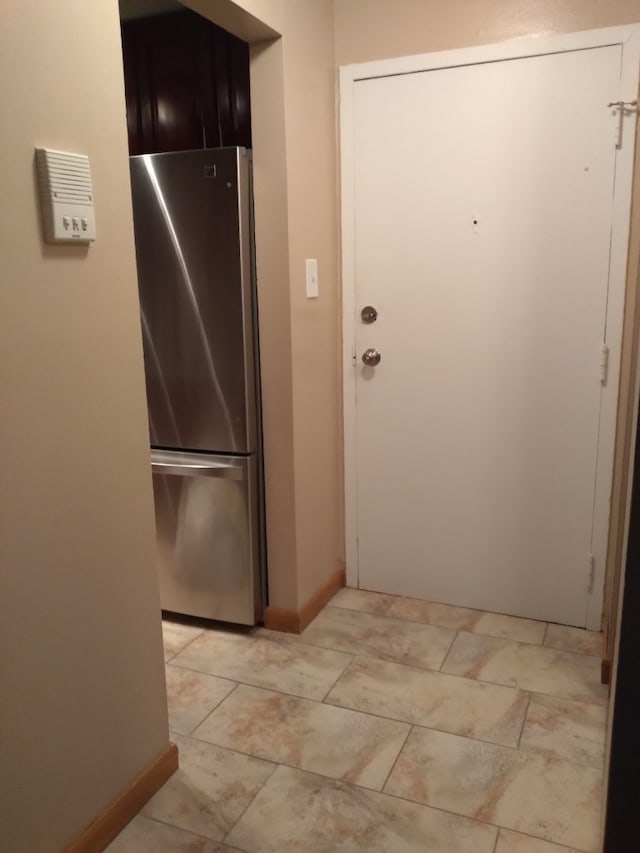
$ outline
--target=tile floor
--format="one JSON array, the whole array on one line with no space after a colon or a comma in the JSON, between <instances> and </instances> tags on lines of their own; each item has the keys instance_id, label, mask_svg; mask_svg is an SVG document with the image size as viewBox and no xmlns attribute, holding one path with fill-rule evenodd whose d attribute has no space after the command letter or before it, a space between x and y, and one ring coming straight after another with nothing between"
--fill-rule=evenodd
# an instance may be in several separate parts
<instances>
[{"instance_id":1,"label":"tile floor","mask_svg":"<svg viewBox=\"0 0 640 853\"><path fill-rule=\"evenodd\" d=\"M109 848L109 853L221 853L226 850L253 853L329 853L333 851L396 853L593 853L598 845L607 694L599 679L601 635L545 623L356 590L342 589L299 638L262 629L245 630L169 622L163 623L171 732L180 749L180 769Z\"/></svg>"}]
</instances>

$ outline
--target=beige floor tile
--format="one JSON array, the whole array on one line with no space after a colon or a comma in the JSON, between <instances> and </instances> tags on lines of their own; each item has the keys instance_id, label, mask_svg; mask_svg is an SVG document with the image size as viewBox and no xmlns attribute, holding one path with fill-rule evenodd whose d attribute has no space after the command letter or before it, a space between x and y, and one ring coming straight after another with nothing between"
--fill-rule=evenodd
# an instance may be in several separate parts
<instances>
[{"instance_id":1,"label":"beige floor tile","mask_svg":"<svg viewBox=\"0 0 640 853\"><path fill-rule=\"evenodd\" d=\"M521 691L505 688L375 659L362 657L355 659L328 695L326 701L338 705L391 718L512 746L517 744L526 711L528 696Z\"/></svg>"},{"instance_id":2,"label":"beige floor tile","mask_svg":"<svg viewBox=\"0 0 640 853\"><path fill-rule=\"evenodd\" d=\"M524 835L507 830L501 829L499 833L497 846L494 853L579 853L579 851Z\"/></svg>"},{"instance_id":3,"label":"beige floor tile","mask_svg":"<svg viewBox=\"0 0 640 853\"><path fill-rule=\"evenodd\" d=\"M216 841L221 841L274 770L273 764L175 734L172 738L179 748L180 768L142 810L144 815Z\"/></svg>"},{"instance_id":4,"label":"beige floor tile","mask_svg":"<svg viewBox=\"0 0 640 853\"><path fill-rule=\"evenodd\" d=\"M383 593L379 593L345 587L338 591L329 603L332 606L371 613L379 615L384 615L395 600L394 596L387 595Z\"/></svg>"},{"instance_id":5,"label":"beige floor tile","mask_svg":"<svg viewBox=\"0 0 640 853\"><path fill-rule=\"evenodd\" d=\"M539 621L532 620L500 614L488 613L481 613L470 631L474 633L538 645L542 644L546 629L546 623Z\"/></svg>"},{"instance_id":6,"label":"beige floor tile","mask_svg":"<svg viewBox=\"0 0 640 853\"><path fill-rule=\"evenodd\" d=\"M598 768L603 768L607 711L603 706L571 701L549 696L533 695L530 702L520 743L521 749L547 756L569 760Z\"/></svg>"},{"instance_id":7,"label":"beige floor tile","mask_svg":"<svg viewBox=\"0 0 640 853\"><path fill-rule=\"evenodd\" d=\"M541 644L545 635L546 623L532 620L464 608L408 598L395 598L387 612L388 616L502 638L534 644Z\"/></svg>"},{"instance_id":8,"label":"beige floor tile","mask_svg":"<svg viewBox=\"0 0 640 853\"><path fill-rule=\"evenodd\" d=\"M430 669L439 669L455 636L454 630L389 618L341 608L326 607L302 634L300 639L304 642L353 654L366 655Z\"/></svg>"},{"instance_id":9,"label":"beige floor tile","mask_svg":"<svg viewBox=\"0 0 640 853\"><path fill-rule=\"evenodd\" d=\"M227 843L253 853L365 853L453 853L492 853L497 829L333 780L280 766L227 837Z\"/></svg>"},{"instance_id":10,"label":"beige floor tile","mask_svg":"<svg viewBox=\"0 0 640 853\"><path fill-rule=\"evenodd\" d=\"M607 700L607 688L600 683L600 661L594 657L467 633L460 631L440 670L445 672L489 682L517 687L534 692L598 704L605 704Z\"/></svg>"},{"instance_id":11,"label":"beige floor tile","mask_svg":"<svg viewBox=\"0 0 640 853\"><path fill-rule=\"evenodd\" d=\"M402 597L396 597L386 614L392 617L450 628L456 630L466 629L468 625L473 623L480 611L417 599Z\"/></svg>"},{"instance_id":12,"label":"beige floor tile","mask_svg":"<svg viewBox=\"0 0 640 853\"><path fill-rule=\"evenodd\" d=\"M545 646L558 649L600 657L602 656L603 644L603 635L599 632L588 631L578 628L553 624L549 624L544 643Z\"/></svg>"},{"instance_id":13,"label":"beige floor tile","mask_svg":"<svg viewBox=\"0 0 640 853\"><path fill-rule=\"evenodd\" d=\"M139 815L125 828L106 850L106 853L225 853L229 848L193 834Z\"/></svg>"},{"instance_id":14,"label":"beige floor tile","mask_svg":"<svg viewBox=\"0 0 640 853\"><path fill-rule=\"evenodd\" d=\"M165 661L170 660L193 640L202 633L204 629L198 626L163 620L162 625L163 643L164 647Z\"/></svg>"},{"instance_id":15,"label":"beige floor tile","mask_svg":"<svg viewBox=\"0 0 640 853\"><path fill-rule=\"evenodd\" d=\"M386 792L520 832L583 850L589 850L597 843L600 825L601 772L593 768L525 753L520 751L425 729L415 728L410 735L384 789Z\"/></svg>"},{"instance_id":16,"label":"beige floor tile","mask_svg":"<svg viewBox=\"0 0 640 853\"><path fill-rule=\"evenodd\" d=\"M380 790L409 732L409 725L321 703L241 685L194 733L194 737L270 760L375 789Z\"/></svg>"},{"instance_id":17,"label":"beige floor tile","mask_svg":"<svg viewBox=\"0 0 640 853\"><path fill-rule=\"evenodd\" d=\"M309 645L290 635L258 629L248 633L242 632L208 631L196 639L171 662L175 664L221 677L312 699L322 699L352 658L344 653L324 649Z\"/></svg>"},{"instance_id":18,"label":"beige floor tile","mask_svg":"<svg viewBox=\"0 0 640 853\"><path fill-rule=\"evenodd\" d=\"M178 733L189 734L236 686L234 682L168 664L166 668L166 679L170 730Z\"/></svg>"}]
</instances>

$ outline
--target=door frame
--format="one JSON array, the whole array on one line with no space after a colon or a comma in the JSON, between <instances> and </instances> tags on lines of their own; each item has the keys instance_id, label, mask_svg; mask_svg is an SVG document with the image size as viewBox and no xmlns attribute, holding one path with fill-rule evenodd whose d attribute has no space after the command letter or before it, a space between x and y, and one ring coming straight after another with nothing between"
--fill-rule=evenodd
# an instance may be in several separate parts
<instances>
[{"instance_id":1,"label":"door frame","mask_svg":"<svg viewBox=\"0 0 640 853\"><path fill-rule=\"evenodd\" d=\"M355 206L354 91L356 83L361 80L594 48L620 45L622 49L620 88L614 100L633 101L637 99L640 76L640 24L542 37L531 37L494 44L342 66L339 70L339 96L341 199L343 380L344 471L346 581L349 586L358 587L357 506L357 453L355 317ZM627 116L623 122L621 145L616 157L614 184L609 277L605 340L609 348L608 380L602 389L594 500L592 551L595 562L591 595L587 598L586 626L592 630L601 630L610 512L610 506L619 393L627 393L628 389L619 389L624 305L625 301L636 128L635 116ZM589 568L585 564L585 584Z\"/></svg>"}]
</instances>

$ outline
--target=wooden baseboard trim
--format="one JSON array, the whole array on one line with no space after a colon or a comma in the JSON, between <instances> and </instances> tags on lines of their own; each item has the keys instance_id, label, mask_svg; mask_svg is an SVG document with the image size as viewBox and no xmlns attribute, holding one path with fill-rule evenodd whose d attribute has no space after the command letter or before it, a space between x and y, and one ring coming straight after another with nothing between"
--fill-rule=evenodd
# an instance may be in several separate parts
<instances>
[{"instance_id":1,"label":"wooden baseboard trim","mask_svg":"<svg viewBox=\"0 0 640 853\"><path fill-rule=\"evenodd\" d=\"M171 743L158 758L142 772L132 785L117 798L100 817L89 826L78 840L68 847L66 853L96 853L105 849L172 775L178 768L178 748Z\"/></svg>"},{"instance_id":2,"label":"wooden baseboard trim","mask_svg":"<svg viewBox=\"0 0 640 853\"><path fill-rule=\"evenodd\" d=\"M609 660L603 659L601 663L601 683L605 685L610 685L611 681L612 666L612 662Z\"/></svg>"},{"instance_id":3,"label":"wooden baseboard trim","mask_svg":"<svg viewBox=\"0 0 640 853\"><path fill-rule=\"evenodd\" d=\"M272 630L298 634L301 633L300 622L300 614L296 611L291 611L275 607L266 607L263 620L265 627Z\"/></svg>"},{"instance_id":4,"label":"wooden baseboard trim","mask_svg":"<svg viewBox=\"0 0 640 853\"><path fill-rule=\"evenodd\" d=\"M337 569L327 580L297 612L275 607L266 607L264 615L264 621L265 627L278 631L300 634L340 588L345 587L346 579L345 569Z\"/></svg>"},{"instance_id":5,"label":"wooden baseboard trim","mask_svg":"<svg viewBox=\"0 0 640 853\"><path fill-rule=\"evenodd\" d=\"M327 603L339 590L345 586L346 580L346 572L342 569L337 569L326 581L311 597L304 606L300 609L300 631L304 630Z\"/></svg>"}]
</instances>

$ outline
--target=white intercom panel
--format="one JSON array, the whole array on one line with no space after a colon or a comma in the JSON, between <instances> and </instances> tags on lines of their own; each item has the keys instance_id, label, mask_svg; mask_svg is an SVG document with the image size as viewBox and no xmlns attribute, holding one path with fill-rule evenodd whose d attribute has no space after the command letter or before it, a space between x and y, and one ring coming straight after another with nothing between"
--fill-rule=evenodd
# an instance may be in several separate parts
<instances>
[{"instance_id":1,"label":"white intercom panel","mask_svg":"<svg viewBox=\"0 0 640 853\"><path fill-rule=\"evenodd\" d=\"M36 159L40 197L43 218L45 238L47 242L73 242L86 243L96 239L93 193L89 160L87 156L43 148L36 148Z\"/></svg>"}]
</instances>

